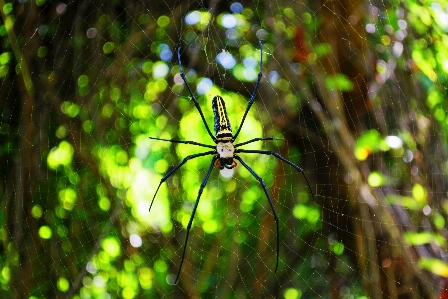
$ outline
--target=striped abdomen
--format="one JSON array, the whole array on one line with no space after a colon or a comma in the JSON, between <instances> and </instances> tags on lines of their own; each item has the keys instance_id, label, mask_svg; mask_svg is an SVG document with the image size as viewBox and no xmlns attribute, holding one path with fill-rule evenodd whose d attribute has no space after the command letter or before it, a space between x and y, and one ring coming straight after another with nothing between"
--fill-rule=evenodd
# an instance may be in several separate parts
<instances>
[{"instance_id":1,"label":"striped abdomen","mask_svg":"<svg viewBox=\"0 0 448 299\"><path fill-rule=\"evenodd\" d=\"M222 97L218 96L215 96L212 101L212 105L214 116L214 127L217 141L230 141L233 137L231 126L226 110L225 103Z\"/></svg>"}]
</instances>

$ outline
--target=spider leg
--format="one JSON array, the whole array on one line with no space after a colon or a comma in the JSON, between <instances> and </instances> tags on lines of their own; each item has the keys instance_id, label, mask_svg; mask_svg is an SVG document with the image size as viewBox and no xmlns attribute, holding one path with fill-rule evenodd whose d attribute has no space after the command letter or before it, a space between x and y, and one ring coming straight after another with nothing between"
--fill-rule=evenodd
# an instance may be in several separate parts
<instances>
[{"instance_id":1,"label":"spider leg","mask_svg":"<svg viewBox=\"0 0 448 299\"><path fill-rule=\"evenodd\" d=\"M245 142L239 143L235 145L234 144L234 148L248 144L253 142L267 140L283 140L283 138L269 137L265 137L267 138L255 138Z\"/></svg>"},{"instance_id":2,"label":"spider leg","mask_svg":"<svg viewBox=\"0 0 448 299\"><path fill-rule=\"evenodd\" d=\"M215 163L215 161L219 158L216 156L214 156L211 162L210 166L204 179L200 187L196 201L194 206L192 212L187 228L186 238L184 244L182 256L181 261L177 275L175 282L176 285L178 282L184 260L189 233L191 228L195 213L199 203L200 198L208 180Z\"/></svg>"},{"instance_id":3,"label":"spider leg","mask_svg":"<svg viewBox=\"0 0 448 299\"><path fill-rule=\"evenodd\" d=\"M235 153L239 152L242 153L254 153L268 155L272 155L286 163L290 165L300 172L303 175L305 179L309 189L312 196L313 201L315 201L315 198L313 193L309 182L302 168L283 157L279 154L275 152L271 151L261 150L250 150L238 149L234 151L236 152Z\"/></svg>"},{"instance_id":4,"label":"spider leg","mask_svg":"<svg viewBox=\"0 0 448 299\"><path fill-rule=\"evenodd\" d=\"M214 136L211 132L208 126L202 111L197 100L192 91L186 79L186 77L183 71L182 64L181 65L180 46L178 49L178 61L180 69L180 75L184 82L187 87L188 90L199 113L208 132L213 141L216 142L216 138Z\"/></svg>"},{"instance_id":5,"label":"spider leg","mask_svg":"<svg viewBox=\"0 0 448 299\"><path fill-rule=\"evenodd\" d=\"M215 149L217 147L215 146L209 145L196 142L192 141L185 141L173 139L167 139L152 137L147 137L150 139L157 140L166 141L174 143L178 143L189 144L196 145L204 147L211 148Z\"/></svg>"},{"instance_id":6,"label":"spider leg","mask_svg":"<svg viewBox=\"0 0 448 299\"><path fill-rule=\"evenodd\" d=\"M263 43L259 42L260 50L260 70L259 72L257 81L255 85L254 90L252 94L248 104L245 111L244 115L242 119L239 127L236 133L232 139L232 143L236 139L242 127L246 117L255 99L256 94L259 84L261 80L262 74L262 44Z\"/></svg>"},{"instance_id":7,"label":"spider leg","mask_svg":"<svg viewBox=\"0 0 448 299\"><path fill-rule=\"evenodd\" d=\"M239 156L235 155L234 158L238 160L256 179L261 185L265 193L266 197L267 197L272 210L276 224L277 234L277 252L276 263L275 272L277 272L279 259L279 221L274 205L266 188L266 185L262 178L257 175L254 170L251 169Z\"/></svg>"},{"instance_id":8,"label":"spider leg","mask_svg":"<svg viewBox=\"0 0 448 299\"><path fill-rule=\"evenodd\" d=\"M162 183L166 181L172 174L189 160L202 156L211 155L215 153L215 151L210 151L208 152L207 152L191 155L184 158L181 163L180 163L168 172L161 180L154 195L149 208L149 212L151 210L154 200Z\"/></svg>"}]
</instances>

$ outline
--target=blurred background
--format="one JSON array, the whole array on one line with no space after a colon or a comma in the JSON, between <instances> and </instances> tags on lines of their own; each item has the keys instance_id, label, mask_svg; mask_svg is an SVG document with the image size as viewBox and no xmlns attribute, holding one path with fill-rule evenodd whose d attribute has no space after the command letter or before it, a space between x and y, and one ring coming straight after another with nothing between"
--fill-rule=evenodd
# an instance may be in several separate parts
<instances>
[{"instance_id":1,"label":"blurred background","mask_svg":"<svg viewBox=\"0 0 448 299\"><path fill-rule=\"evenodd\" d=\"M447 223L447 137L448 9L446 1L273 0L269 1L170 0L152 1L94 1L0 0L0 158L0 297L5 298L348 298L448 298ZM189 140L213 145L179 72L178 48L183 69L210 128L214 127L211 100L216 94L224 97L234 133L238 128L258 77L261 53L263 74L255 100L236 142L273 136L281 140L254 142L242 148L275 151L304 169L316 201L300 172L273 157L254 154L240 155L265 181L279 217L280 261L276 274L276 229L273 213L261 186L247 170L238 165L231 177L214 168L202 195L191 230L179 283L174 285L181 258L188 222L202 181L213 157L200 157L187 162L162 184L150 212L150 203L163 176L187 156L208 150L197 146L152 140L147 137Z\"/></svg>"}]
</instances>

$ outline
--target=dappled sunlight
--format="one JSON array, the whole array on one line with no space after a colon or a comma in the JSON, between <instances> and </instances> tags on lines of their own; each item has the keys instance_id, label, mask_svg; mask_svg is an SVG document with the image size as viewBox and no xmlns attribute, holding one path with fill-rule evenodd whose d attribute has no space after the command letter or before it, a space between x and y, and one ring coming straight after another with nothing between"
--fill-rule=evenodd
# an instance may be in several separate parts
<instances>
[{"instance_id":1,"label":"dappled sunlight","mask_svg":"<svg viewBox=\"0 0 448 299\"><path fill-rule=\"evenodd\" d=\"M342 0L329 2L269 1L80 1L2 1L0 19L1 171L0 196L0 297L97 299L128 298L310 298L377 299L448 298L448 190L448 4L443 1L375 1Z\"/></svg>"},{"instance_id":2,"label":"dappled sunlight","mask_svg":"<svg viewBox=\"0 0 448 299\"><path fill-rule=\"evenodd\" d=\"M165 183L162 185L159 190L150 211L149 210L154 193L157 188L161 178L161 176L141 167L140 168L134 167L134 179L131 187L128 191L127 200L131 203L131 207L134 212L134 216L141 222L151 226L156 231L168 232L171 231L173 225L171 221L169 201L167 197L168 191Z\"/></svg>"}]
</instances>

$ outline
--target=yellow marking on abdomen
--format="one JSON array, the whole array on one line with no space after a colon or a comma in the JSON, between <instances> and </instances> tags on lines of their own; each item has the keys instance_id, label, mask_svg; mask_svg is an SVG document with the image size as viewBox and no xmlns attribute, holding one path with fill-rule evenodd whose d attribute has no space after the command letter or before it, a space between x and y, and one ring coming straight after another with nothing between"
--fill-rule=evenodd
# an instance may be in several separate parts
<instances>
[{"instance_id":1,"label":"yellow marking on abdomen","mask_svg":"<svg viewBox=\"0 0 448 299\"><path fill-rule=\"evenodd\" d=\"M232 139L233 135L232 133L231 126L226 110L225 103L222 97L218 96L214 96L212 103L212 107L214 112L215 122L215 126L214 126L217 139L220 140L228 140Z\"/></svg>"}]
</instances>

